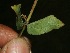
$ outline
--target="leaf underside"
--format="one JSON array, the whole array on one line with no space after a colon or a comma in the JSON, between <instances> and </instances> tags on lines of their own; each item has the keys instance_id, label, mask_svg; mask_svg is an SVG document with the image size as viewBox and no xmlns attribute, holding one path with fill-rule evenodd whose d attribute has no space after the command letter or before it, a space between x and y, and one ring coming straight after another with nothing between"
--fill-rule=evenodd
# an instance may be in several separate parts
<instances>
[{"instance_id":1,"label":"leaf underside","mask_svg":"<svg viewBox=\"0 0 70 53\"><path fill-rule=\"evenodd\" d=\"M39 35L50 32L51 31L54 29L58 29L63 26L64 26L64 23L55 17L53 16L55 15L51 15L49 16L48 16L44 18L37 21L31 23L27 25L27 32L32 35Z\"/></svg>"}]
</instances>

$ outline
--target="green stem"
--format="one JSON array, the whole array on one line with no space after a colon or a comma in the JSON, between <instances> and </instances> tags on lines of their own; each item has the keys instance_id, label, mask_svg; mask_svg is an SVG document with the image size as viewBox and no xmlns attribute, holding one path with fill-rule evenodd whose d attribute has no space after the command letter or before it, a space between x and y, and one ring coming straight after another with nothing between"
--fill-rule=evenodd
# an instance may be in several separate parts
<instances>
[{"instance_id":1,"label":"green stem","mask_svg":"<svg viewBox=\"0 0 70 53\"><path fill-rule=\"evenodd\" d=\"M24 30L25 30L26 26L27 25L23 25L22 31L21 32L19 36L20 38L21 36L22 35Z\"/></svg>"},{"instance_id":2,"label":"green stem","mask_svg":"<svg viewBox=\"0 0 70 53\"><path fill-rule=\"evenodd\" d=\"M28 14L27 22L28 24L31 17L33 12L38 0L35 0L31 10L29 16Z\"/></svg>"},{"instance_id":3,"label":"green stem","mask_svg":"<svg viewBox=\"0 0 70 53\"><path fill-rule=\"evenodd\" d=\"M26 24L23 25L23 28L19 36L20 38L22 34L25 29L27 24L28 24L33 12L38 0L35 0L31 10L29 15L28 16L27 21L26 19Z\"/></svg>"}]
</instances>

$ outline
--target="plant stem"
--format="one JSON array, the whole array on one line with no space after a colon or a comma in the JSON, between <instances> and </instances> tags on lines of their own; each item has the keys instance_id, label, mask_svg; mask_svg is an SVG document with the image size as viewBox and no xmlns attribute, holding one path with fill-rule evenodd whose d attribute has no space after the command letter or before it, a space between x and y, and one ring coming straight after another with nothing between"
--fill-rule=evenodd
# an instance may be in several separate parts
<instances>
[{"instance_id":1,"label":"plant stem","mask_svg":"<svg viewBox=\"0 0 70 53\"><path fill-rule=\"evenodd\" d=\"M27 22L28 24L31 17L33 12L38 0L35 0L31 10L29 16L28 14Z\"/></svg>"},{"instance_id":2,"label":"plant stem","mask_svg":"<svg viewBox=\"0 0 70 53\"><path fill-rule=\"evenodd\" d=\"M26 26L27 25L23 25L22 31L20 32L19 37L21 37L21 34L22 36L24 29L25 31Z\"/></svg>"},{"instance_id":3,"label":"plant stem","mask_svg":"<svg viewBox=\"0 0 70 53\"><path fill-rule=\"evenodd\" d=\"M38 0L35 0L31 10L29 15L28 16L27 21L25 18L26 21L25 20L26 24L24 24L21 32L19 36L20 38L22 34L25 29L27 24L28 24L33 12ZM26 18L24 16L22 17Z\"/></svg>"}]
</instances>

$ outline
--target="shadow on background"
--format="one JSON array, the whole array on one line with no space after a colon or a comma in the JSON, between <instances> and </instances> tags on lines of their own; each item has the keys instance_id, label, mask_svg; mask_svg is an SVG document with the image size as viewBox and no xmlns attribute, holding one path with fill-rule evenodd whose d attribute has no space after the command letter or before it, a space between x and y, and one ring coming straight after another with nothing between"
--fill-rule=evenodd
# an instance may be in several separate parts
<instances>
[{"instance_id":1,"label":"shadow on background","mask_svg":"<svg viewBox=\"0 0 70 53\"><path fill-rule=\"evenodd\" d=\"M39 0L34 12L30 21L31 22L38 20L50 15L55 15L58 19L62 20L65 24L65 26L57 30L54 30L46 34L44 34L40 36L35 36L29 35L26 31L26 29L24 35L30 39L32 46L32 52L35 53L69 53L70 43L69 44L70 40L69 42L70 38L69 39L70 35L70 0L69 1L67 0ZM16 28L15 23L17 22L15 20L17 19L15 18L16 16L13 10L10 8L12 5L21 3L22 4L22 8L21 9L23 14L26 14L28 16L30 10L32 6L34 0L0 0L0 24L4 24L7 25L12 28L16 31L17 31Z\"/></svg>"}]
</instances>

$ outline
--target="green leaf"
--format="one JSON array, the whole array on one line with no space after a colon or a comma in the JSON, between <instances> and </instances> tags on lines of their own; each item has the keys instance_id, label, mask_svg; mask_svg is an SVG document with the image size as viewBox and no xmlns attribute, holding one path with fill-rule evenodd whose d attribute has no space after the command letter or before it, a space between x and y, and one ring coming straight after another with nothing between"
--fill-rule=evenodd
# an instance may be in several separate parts
<instances>
[{"instance_id":1,"label":"green leaf","mask_svg":"<svg viewBox=\"0 0 70 53\"><path fill-rule=\"evenodd\" d=\"M16 17L16 22L17 30L23 29L22 28L24 23L23 22L22 18L20 17Z\"/></svg>"},{"instance_id":2,"label":"green leaf","mask_svg":"<svg viewBox=\"0 0 70 53\"><path fill-rule=\"evenodd\" d=\"M37 21L31 23L27 25L27 30L29 34L35 35L39 35L50 32L51 31L54 29L58 29L63 26L64 26L64 22L63 24L62 21L61 21L55 17L53 16L55 15L51 15L49 16L48 16L44 18Z\"/></svg>"},{"instance_id":3,"label":"green leaf","mask_svg":"<svg viewBox=\"0 0 70 53\"><path fill-rule=\"evenodd\" d=\"M11 7L15 12L17 15L20 14L21 10L20 12L21 4L19 4L17 5L11 6Z\"/></svg>"},{"instance_id":4,"label":"green leaf","mask_svg":"<svg viewBox=\"0 0 70 53\"><path fill-rule=\"evenodd\" d=\"M11 7L15 12L17 16L16 18L16 22L17 30L18 30L22 29L23 25L23 21L21 15L21 9L20 11L21 7L21 4L19 4L17 5L11 6Z\"/></svg>"}]
</instances>

